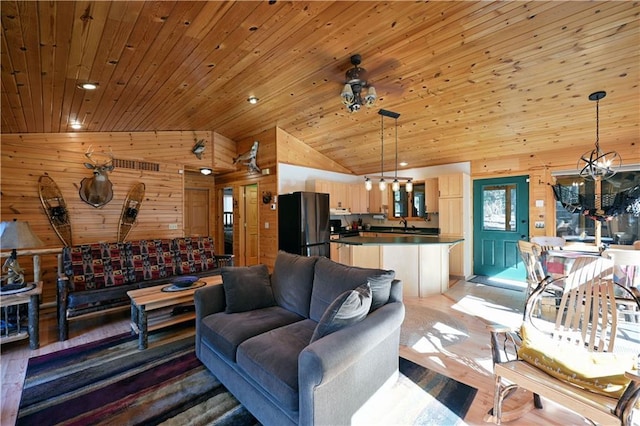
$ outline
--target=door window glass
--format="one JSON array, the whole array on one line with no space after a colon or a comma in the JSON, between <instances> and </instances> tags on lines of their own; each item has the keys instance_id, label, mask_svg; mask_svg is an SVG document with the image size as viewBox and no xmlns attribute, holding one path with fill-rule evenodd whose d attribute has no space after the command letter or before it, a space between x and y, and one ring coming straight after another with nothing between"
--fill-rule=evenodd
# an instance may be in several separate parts
<instances>
[{"instance_id":1,"label":"door window glass","mask_svg":"<svg viewBox=\"0 0 640 426\"><path fill-rule=\"evenodd\" d=\"M483 186L483 230L507 231L516 232L516 184L509 184L507 185Z\"/></svg>"}]
</instances>

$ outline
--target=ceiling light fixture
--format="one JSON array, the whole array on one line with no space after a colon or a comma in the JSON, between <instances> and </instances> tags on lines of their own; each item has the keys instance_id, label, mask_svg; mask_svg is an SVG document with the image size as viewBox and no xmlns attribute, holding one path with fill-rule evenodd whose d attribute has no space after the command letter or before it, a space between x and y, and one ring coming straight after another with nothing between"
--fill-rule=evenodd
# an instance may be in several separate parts
<instances>
[{"instance_id":1,"label":"ceiling light fixture","mask_svg":"<svg viewBox=\"0 0 640 426\"><path fill-rule=\"evenodd\" d=\"M82 124L78 122L75 121L71 123L71 128L77 130L82 129Z\"/></svg>"},{"instance_id":2,"label":"ceiling light fixture","mask_svg":"<svg viewBox=\"0 0 640 426\"><path fill-rule=\"evenodd\" d=\"M254 96L250 96L247 100L250 104L257 104L259 102L259 98L258 98Z\"/></svg>"},{"instance_id":3,"label":"ceiling light fixture","mask_svg":"<svg viewBox=\"0 0 640 426\"><path fill-rule=\"evenodd\" d=\"M212 169L210 168L200 168L200 173L206 176L206 175L210 175L212 173Z\"/></svg>"},{"instance_id":4,"label":"ceiling light fixture","mask_svg":"<svg viewBox=\"0 0 640 426\"><path fill-rule=\"evenodd\" d=\"M351 55L350 61L354 67L346 71L345 78L345 84L341 94L342 101L351 113L358 111L364 105L370 107L374 105L377 98L376 91L374 87L368 84L367 77L367 71L359 66L361 62L361 57L359 54ZM367 95L362 99L362 90L367 88Z\"/></svg>"},{"instance_id":5,"label":"ceiling light fixture","mask_svg":"<svg viewBox=\"0 0 640 426\"><path fill-rule=\"evenodd\" d=\"M397 176L397 164L398 128L398 124L397 120L401 114L383 109L379 109L378 113L381 117L381 172L380 176L373 176L369 177L365 176L365 186L366 190L372 190L372 185L371 178L376 178L380 177L379 186L380 191L385 191L387 188L387 183L384 178L384 116L396 119L395 120L395 147L396 151L395 158L395 168L394 179L392 183L392 189L395 193L400 190L400 181L407 181L405 185L405 190L408 192L412 192L413 188L412 178L408 177L401 177Z\"/></svg>"},{"instance_id":6,"label":"ceiling light fixture","mask_svg":"<svg viewBox=\"0 0 640 426\"><path fill-rule=\"evenodd\" d=\"M86 90L96 90L98 86L97 83L91 83L87 82L80 85L79 87Z\"/></svg>"},{"instance_id":7,"label":"ceiling light fixture","mask_svg":"<svg viewBox=\"0 0 640 426\"><path fill-rule=\"evenodd\" d=\"M589 95L589 100L596 102L596 134L595 149L583 154L578 162L578 168L581 168L580 173L581 177L594 180L600 179L605 180L614 176L617 172L613 167L619 168L622 163L620 155L615 151L604 152L600 149L599 142L599 100L606 96L606 91L598 91Z\"/></svg>"}]
</instances>

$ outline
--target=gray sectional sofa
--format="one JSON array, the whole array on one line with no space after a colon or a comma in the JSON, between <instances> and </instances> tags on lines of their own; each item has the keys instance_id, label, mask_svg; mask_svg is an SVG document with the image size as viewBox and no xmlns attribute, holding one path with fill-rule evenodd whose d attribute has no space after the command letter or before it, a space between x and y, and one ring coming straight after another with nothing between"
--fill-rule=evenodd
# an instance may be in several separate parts
<instances>
[{"instance_id":1,"label":"gray sectional sofa","mask_svg":"<svg viewBox=\"0 0 640 426\"><path fill-rule=\"evenodd\" d=\"M279 251L271 276L264 265L222 268L223 284L198 290L195 294L196 314L196 356L263 425L334 425L349 424L354 413L388 380L397 374L398 368L400 326L404 318L401 281L394 279L395 272L346 266L322 257L304 257Z\"/></svg>"}]
</instances>

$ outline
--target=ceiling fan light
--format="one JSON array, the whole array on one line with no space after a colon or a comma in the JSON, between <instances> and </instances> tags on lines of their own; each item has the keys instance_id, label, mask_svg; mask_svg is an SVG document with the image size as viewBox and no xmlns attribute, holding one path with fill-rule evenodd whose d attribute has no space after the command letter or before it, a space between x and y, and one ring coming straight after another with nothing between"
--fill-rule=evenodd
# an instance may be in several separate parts
<instances>
[{"instance_id":1,"label":"ceiling fan light","mask_svg":"<svg viewBox=\"0 0 640 426\"><path fill-rule=\"evenodd\" d=\"M372 183L370 178L365 177L365 188L367 191L371 191L372 189Z\"/></svg>"},{"instance_id":2,"label":"ceiling fan light","mask_svg":"<svg viewBox=\"0 0 640 426\"><path fill-rule=\"evenodd\" d=\"M377 94L375 89L373 86L369 86L367 95L365 97L365 106L370 107L374 106L375 102L377 98Z\"/></svg>"},{"instance_id":3,"label":"ceiling fan light","mask_svg":"<svg viewBox=\"0 0 640 426\"><path fill-rule=\"evenodd\" d=\"M394 179L391 187L393 192L398 192L400 189L400 184L398 180L399 179Z\"/></svg>"},{"instance_id":4,"label":"ceiling fan light","mask_svg":"<svg viewBox=\"0 0 640 426\"><path fill-rule=\"evenodd\" d=\"M405 187L405 189L407 193L411 193L413 190L413 183L411 179L409 179L406 184Z\"/></svg>"},{"instance_id":5,"label":"ceiling fan light","mask_svg":"<svg viewBox=\"0 0 640 426\"><path fill-rule=\"evenodd\" d=\"M350 84L345 84L345 85L341 94L342 100L344 104L348 106L352 104L354 99L354 96L353 91Z\"/></svg>"}]
</instances>

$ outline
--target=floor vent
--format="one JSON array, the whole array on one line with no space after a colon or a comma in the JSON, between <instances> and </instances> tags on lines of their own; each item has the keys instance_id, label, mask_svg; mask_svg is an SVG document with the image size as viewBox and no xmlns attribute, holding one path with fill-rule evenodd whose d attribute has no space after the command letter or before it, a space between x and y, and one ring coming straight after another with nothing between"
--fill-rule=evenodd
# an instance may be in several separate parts
<instances>
[{"instance_id":1,"label":"floor vent","mask_svg":"<svg viewBox=\"0 0 640 426\"><path fill-rule=\"evenodd\" d=\"M113 165L117 168L124 168L137 170L152 171L158 172L160 169L160 165L157 163L133 160L113 159Z\"/></svg>"}]
</instances>

